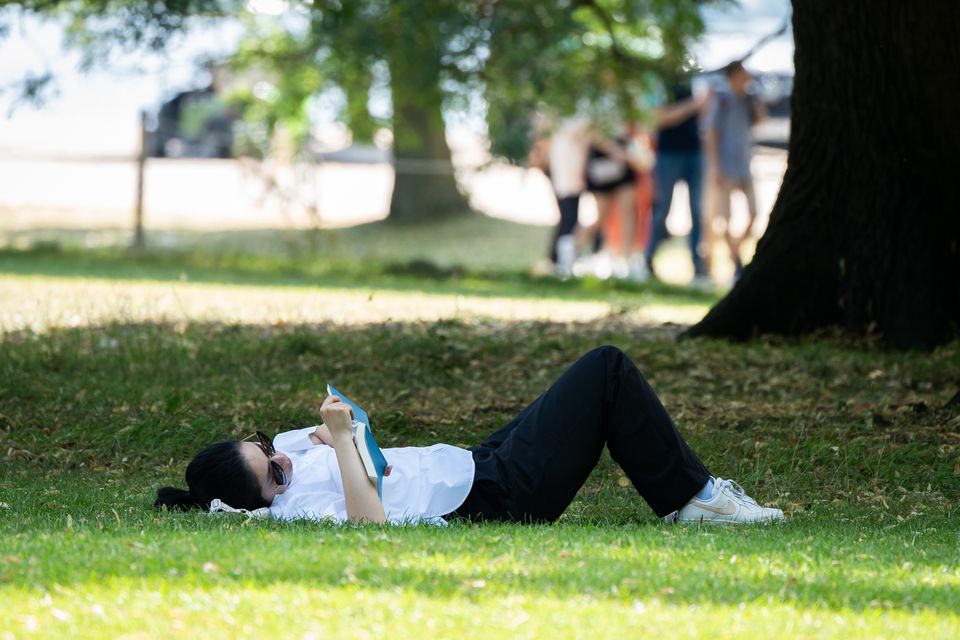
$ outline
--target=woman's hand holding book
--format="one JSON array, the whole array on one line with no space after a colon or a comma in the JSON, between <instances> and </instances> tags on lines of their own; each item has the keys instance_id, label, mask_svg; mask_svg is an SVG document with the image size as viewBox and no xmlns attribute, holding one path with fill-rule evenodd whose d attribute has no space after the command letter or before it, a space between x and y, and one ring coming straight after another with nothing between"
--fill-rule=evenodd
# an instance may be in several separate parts
<instances>
[{"instance_id":1,"label":"woman's hand holding book","mask_svg":"<svg viewBox=\"0 0 960 640\"><path fill-rule=\"evenodd\" d=\"M353 411L349 405L341 401L340 397L331 395L326 398L321 406L320 413L326 425L333 440L340 438L352 438Z\"/></svg>"},{"instance_id":2,"label":"woman's hand holding book","mask_svg":"<svg viewBox=\"0 0 960 640\"><path fill-rule=\"evenodd\" d=\"M320 413L331 434L343 485L346 510L350 521L360 523L383 523L387 519L375 485L370 483L359 453L354 443L352 427L353 421L353 412L350 406L342 401L338 396L330 395L323 403Z\"/></svg>"}]
</instances>

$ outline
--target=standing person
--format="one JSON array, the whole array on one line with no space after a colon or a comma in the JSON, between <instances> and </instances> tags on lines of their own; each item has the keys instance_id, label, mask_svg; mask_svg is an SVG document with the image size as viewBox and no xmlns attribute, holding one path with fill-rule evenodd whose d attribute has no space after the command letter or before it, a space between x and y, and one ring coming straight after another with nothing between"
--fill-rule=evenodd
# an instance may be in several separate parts
<instances>
[{"instance_id":1,"label":"standing person","mask_svg":"<svg viewBox=\"0 0 960 640\"><path fill-rule=\"evenodd\" d=\"M595 135L589 150L587 166L587 190L594 195L597 204L598 218L595 224L585 230L579 245L595 240L603 231L615 207L619 218L620 241L616 247L607 242L603 256L604 261L594 265L597 275L601 277L612 275L618 278L630 278L636 281L644 281L647 276L645 263L642 257L633 255L633 245L636 223L636 186L637 176L629 150L630 139L624 137L611 141Z\"/></svg>"},{"instance_id":2,"label":"standing person","mask_svg":"<svg viewBox=\"0 0 960 640\"><path fill-rule=\"evenodd\" d=\"M762 507L735 482L713 476L683 439L655 393L631 360L616 347L604 346L591 351L571 365L554 384L503 427L469 450L445 444L384 450L393 472L383 480L382 496L368 478L352 436L352 409L337 396L327 396L319 410L325 424L280 434L273 441L258 432L258 442L226 441L211 445L198 454L185 470L188 489L160 487L154 506L169 509L210 509L215 499L227 502L232 508L255 509L266 507L275 518L385 523L441 522L441 518L528 523L552 523L562 515L599 461L605 447L630 480L640 497L666 522L749 523L783 520L781 509Z\"/></svg>"},{"instance_id":3,"label":"standing person","mask_svg":"<svg viewBox=\"0 0 960 640\"><path fill-rule=\"evenodd\" d=\"M564 277L571 275L577 251L574 234L579 220L579 200L586 187L586 168L592 133L591 123L586 117L571 117L561 121L550 138L547 154L547 173L551 181L557 201L560 217L558 224L552 237L550 251L557 275Z\"/></svg>"},{"instance_id":4,"label":"standing person","mask_svg":"<svg viewBox=\"0 0 960 640\"><path fill-rule=\"evenodd\" d=\"M655 158L652 133L635 122L627 128L627 152L631 159L630 163L636 176L633 198L635 210L625 225L621 215L609 216L602 229L602 235L606 244L610 247L623 245L625 254L630 256L628 267L630 277L636 281L645 281L649 276L646 270L645 252L649 239L653 197L653 183L652 170L655 163ZM628 237L630 222L634 229L632 239Z\"/></svg>"},{"instance_id":5,"label":"standing person","mask_svg":"<svg viewBox=\"0 0 960 640\"><path fill-rule=\"evenodd\" d=\"M709 93L699 98L693 97L689 81L673 86L674 101L658 109L653 115L657 129L657 155L654 169L655 191L650 239L646 252L646 262L651 275L657 276L653 270L653 259L660 244L667 236L666 219L671 207L674 187L681 179L687 184L691 217L689 244L694 270L694 284L705 284L709 282L700 249L702 213L703 161L699 124L699 117L709 98Z\"/></svg>"},{"instance_id":6,"label":"standing person","mask_svg":"<svg viewBox=\"0 0 960 640\"><path fill-rule=\"evenodd\" d=\"M727 64L724 71L729 88L718 93L712 101L705 120L704 144L707 154L709 179L716 191L714 219L722 222L725 236L735 268L735 278L739 277L742 270L741 243L751 233L757 214L755 193L750 164L752 153L752 127L766 116L761 102L747 92L752 77L739 60ZM732 194L736 190L741 191L747 200L749 218L747 226L742 236L733 235L730 223L730 207Z\"/></svg>"}]
</instances>

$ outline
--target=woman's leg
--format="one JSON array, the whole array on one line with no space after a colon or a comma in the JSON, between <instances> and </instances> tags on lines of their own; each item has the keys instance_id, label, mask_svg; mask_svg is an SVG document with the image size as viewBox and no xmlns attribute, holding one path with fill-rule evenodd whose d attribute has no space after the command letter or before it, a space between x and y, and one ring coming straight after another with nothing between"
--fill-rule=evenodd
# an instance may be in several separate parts
<instances>
[{"instance_id":1,"label":"woman's leg","mask_svg":"<svg viewBox=\"0 0 960 640\"><path fill-rule=\"evenodd\" d=\"M634 364L618 349L608 346L597 348L578 360L546 391L512 421L473 451L478 468L473 492L457 513L463 516L490 519L529 521L553 521L562 514L596 465L605 444L614 460L623 468L639 493L659 516L665 515L685 505L706 483L710 474L679 435L669 416Z\"/></svg>"},{"instance_id":2,"label":"woman's leg","mask_svg":"<svg viewBox=\"0 0 960 640\"><path fill-rule=\"evenodd\" d=\"M716 185L717 203L717 207L716 211L718 219L723 221L724 231L724 237L729 250L731 259L734 263L735 269L739 269L741 265L740 256L740 240L733 232L731 222L731 201L733 194L733 183L722 177Z\"/></svg>"},{"instance_id":3,"label":"woman's leg","mask_svg":"<svg viewBox=\"0 0 960 640\"><path fill-rule=\"evenodd\" d=\"M579 204L579 195L573 196L561 197L557 196L557 203L560 216L556 227L552 236L550 248L550 258L554 263L558 263L557 246L557 240L564 236L573 234L576 228L578 222Z\"/></svg>"},{"instance_id":4,"label":"woman's leg","mask_svg":"<svg viewBox=\"0 0 960 640\"><path fill-rule=\"evenodd\" d=\"M682 179L684 173L683 154L678 152L660 152L657 158L654 170L655 187L650 232L650 239L646 249L646 261L652 272L653 258L661 242L667 238L669 234L666 225L666 220L671 209L673 193L676 183Z\"/></svg>"},{"instance_id":5,"label":"woman's leg","mask_svg":"<svg viewBox=\"0 0 960 640\"><path fill-rule=\"evenodd\" d=\"M618 253L624 260L628 260L633 252L633 248L636 234L636 182L630 182L620 187L616 193L621 233L621 244Z\"/></svg>"},{"instance_id":6,"label":"woman's leg","mask_svg":"<svg viewBox=\"0 0 960 640\"><path fill-rule=\"evenodd\" d=\"M586 248L590 253L594 253L599 249L597 241L603 229L603 224L608 214L610 200L606 193L593 192L597 210L597 219L593 224L580 227L576 235L576 241L577 255L582 254Z\"/></svg>"}]
</instances>

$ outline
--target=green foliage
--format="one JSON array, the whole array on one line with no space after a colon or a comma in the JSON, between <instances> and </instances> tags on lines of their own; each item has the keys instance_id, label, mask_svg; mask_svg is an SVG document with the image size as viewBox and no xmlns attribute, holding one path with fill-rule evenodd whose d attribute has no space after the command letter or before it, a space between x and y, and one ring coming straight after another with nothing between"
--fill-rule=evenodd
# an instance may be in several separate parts
<instances>
[{"instance_id":1,"label":"green foliage","mask_svg":"<svg viewBox=\"0 0 960 640\"><path fill-rule=\"evenodd\" d=\"M516 161L525 154L530 138L530 115L536 110L562 117L578 112L589 116L602 128L619 129L624 123L641 119L650 94L663 78L690 68L688 46L704 29L698 11L701 2L640 2L633 0L601 0L566 3L544 3L531 11L527 2L499 2L490 18L490 57L483 71L490 135L494 151Z\"/></svg>"},{"instance_id":2,"label":"green foliage","mask_svg":"<svg viewBox=\"0 0 960 640\"><path fill-rule=\"evenodd\" d=\"M68 40L84 53L84 66L88 67L107 60L114 49L129 51L140 49L162 50L166 48L171 37L189 27L192 20L199 18L216 18L232 15L243 6L242 0L165 0L128 2L124 0L22 0L8 4L32 13L66 19Z\"/></svg>"},{"instance_id":3,"label":"green foliage","mask_svg":"<svg viewBox=\"0 0 960 640\"><path fill-rule=\"evenodd\" d=\"M698 9L709 0L578 0L543 3L512 0L479 3L468 0L432 0L414 3L362 0L351 2L324 0L291 2L289 11L279 19L250 13L242 2L225 0L165 0L161 2L121 2L117 0L42 1L16 3L30 11L67 16L73 43L85 52L87 62L108 61L111 48L163 48L172 35L189 27L195 18L226 17L243 19L248 29L232 65L266 75L277 91L247 115L268 133L281 121L301 135L306 128L308 100L335 88L343 93L337 113L358 140L370 140L378 128L392 124L395 136L416 135L424 125L401 113L389 113L390 102L396 111L399 90L408 89L402 99L429 105L442 101L449 110L475 112L483 103L494 153L516 160L523 156L529 143L529 120L534 111L547 110L561 116L580 110L604 124L618 125L641 116L644 95L659 78L688 66L688 45L703 29ZM371 101L384 103L372 114Z\"/></svg>"},{"instance_id":4,"label":"green foliage","mask_svg":"<svg viewBox=\"0 0 960 640\"><path fill-rule=\"evenodd\" d=\"M615 0L531 4L520 0L482 3L442 0L413 4L368 0L349 3L311 3L307 28L294 27L267 37L254 33L249 42L258 65L269 59L283 61L283 73L293 73L299 63L323 67L325 79L345 92L340 115L362 139L386 122L372 117L367 105L376 86L374 68L389 69L395 111L400 89L413 88L402 97L427 106L441 98L449 110L474 111L482 97L494 153L516 160L524 156L529 142L529 122L534 111L547 110L562 116L581 110L603 125L621 125L640 116L643 97L662 74L674 73L686 66L688 43L703 30L698 11L701 0L668 3ZM417 125L394 113L394 136L417 135Z\"/></svg>"},{"instance_id":5,"label":"green foliage","mask_svg":"<svg viewBox=\"0 0 960 640\"><path fill-rule=\"evenodd\" d=\"M237 89L234 98L246 107L237 135L237 151L258 157L308 154L311 108L324 98L358 141L370 141L381 127L391 127L397 179L391 203L391 218L406 220L418 217L441 218L460 215L470 206L456 184L445 134L445 115L457 114L486 119L492 154L515 162L524 159L531 141L531 123L536 111L561 116L575 112L590 116L600 128L619 134L625 124L642 117L643 97L663 74L674 74L687 65L686 46L702 29L698 7L714 0L565 0L543 3L520 0L424 0L420 2L392 2L388 0L291 0L283 16L256 15L253 4L232 0L168 0L130 3L117 0L31 0L20 5L30 11L64 16L69 25L70 41L84 52L85 64L109 63L112 49L164 48L173 34L185 30L199 18L228 17L247 25L244 41L229 63L249 77L253 86ZM32 86L33 95L41 95L47 81ZM274 136L278 125L285 136Z\"/></svg>"},{"instance_id":6,"label":"green foliage","mask_svg":"<svg viewBox=\"0 0 960 640\"><path fill-rule=\"evenodd\" d=\"M230 97L231 101L240 106L244 115L239 137L243 151L262 157L270 153L275 129L280 123L297 145L308 142L310 129L309 105L312 97L324 87L324 76L321 65L317 64L316 53L306 49L299 39L273 22L248 17L246 34L238 50L230 61L230 67L242 77L245 72L255 79L247 85L240 85Z\"/></svg>"}]
</instances>

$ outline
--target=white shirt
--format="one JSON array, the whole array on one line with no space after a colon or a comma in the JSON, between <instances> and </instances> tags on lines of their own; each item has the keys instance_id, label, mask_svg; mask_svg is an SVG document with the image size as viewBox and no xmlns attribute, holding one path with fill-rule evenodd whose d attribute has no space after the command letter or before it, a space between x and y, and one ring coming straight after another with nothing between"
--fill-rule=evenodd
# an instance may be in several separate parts
<instances>
[{"instance_id":1,"label":"white shirt","mask_svg":"<svg viewBox=\"0 0 960 640\"><path fill-rule=\"evenodd\" d=\"M586 188L586 170L591 138L591 121L580 116L563 120L551 137L549 152L549 163L550 177L557 197L567 197L580 195Z\"/></svg>"},{"instance_id":2,"label":"white shirt","mask_svg":"<svg viewBox=\"0 0 960 640\"><path fill-rule=\"evenodd\" d=\"M398 524L425 521L444 525L442 516L453 511L464 502L473 484L475 465L470 451L447 444L436 444L428 447L408 447L383 449L384 456L392 467L392 473L382 479L382 502L388 522ZM278 434L274 440L274 446L289 456L293 464L291 482L286 491L276 496L270 507L271 516L281 519L327 519L344 523L347 519L342 481L334 449L326 445L316 445L308 438L315 426Z\"/></svg>"}]
</instances>

